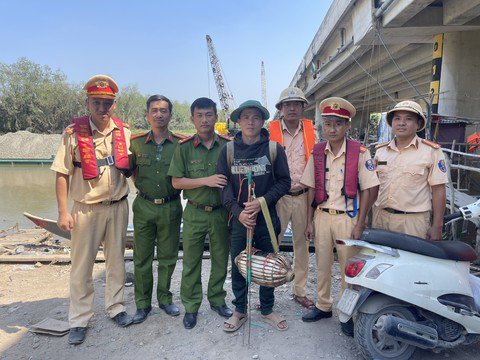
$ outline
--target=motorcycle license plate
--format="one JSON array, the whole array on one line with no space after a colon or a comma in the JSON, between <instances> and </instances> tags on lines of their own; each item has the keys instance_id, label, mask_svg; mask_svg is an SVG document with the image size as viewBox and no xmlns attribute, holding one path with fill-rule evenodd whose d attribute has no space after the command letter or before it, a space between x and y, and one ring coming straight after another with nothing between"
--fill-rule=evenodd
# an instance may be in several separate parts
<instances>
[{"instance_id":1,"label":"motorcycle license plate","mask_svg":"<svg viewBox=\"0 0 480 360\"><path fill-rule=\"evenodd\" d=\"M351 316L355 307L356 304L359 298L359 292L351 289L346 288L348 289L345 289L341 298L337 306L338 309L343 313L349 316Z\"/></svg>"}]
</instances>

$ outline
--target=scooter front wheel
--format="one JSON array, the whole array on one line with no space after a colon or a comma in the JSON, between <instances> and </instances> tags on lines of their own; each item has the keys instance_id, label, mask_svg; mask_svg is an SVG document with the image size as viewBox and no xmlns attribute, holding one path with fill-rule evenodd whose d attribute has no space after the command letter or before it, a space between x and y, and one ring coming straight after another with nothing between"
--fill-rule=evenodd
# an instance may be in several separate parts
<instances>
[{"instance_id":1,"label":"scooter front wheel","mask_svg":"<svg viewBox=\"0 0 480 360\"><path fill-rule=\"evenodd\" d=\"M386 315L390 315L415 322L415 317L409 309L405 307L390 304L374 314L370 314L359 312L355 322L355 339L358 347L365 359L409 360L415 351L414 346L395 339L385 334L382 330L382 316Z\"/></svg>"}]
</instances>

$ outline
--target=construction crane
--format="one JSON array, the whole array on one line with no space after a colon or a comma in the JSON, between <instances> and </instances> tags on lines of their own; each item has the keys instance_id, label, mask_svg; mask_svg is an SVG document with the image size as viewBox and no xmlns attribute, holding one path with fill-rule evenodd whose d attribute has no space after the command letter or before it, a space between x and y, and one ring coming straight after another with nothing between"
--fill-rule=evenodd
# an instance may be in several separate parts
<instances>
[{"instance_id":1,"label":"construction crane","mask_svg":"<svg viewBox=\"0 0 480 360\"><path fill-rule=\"evenodd\" d=\"M229 89L218 58L211 38L209 35L206 35L206 39L208 48L209 58L213 75L222 109L225 119L227 125L226 126L228 130L231 130L230 123L230 117L231 113L236 106L233 95Z\"/></svg>"},{"instance_id":2,"label":"construction crane","mask_svg":"<svg viewBox=\"0 0 480 360\"><path fill-rule=\"evenodd\" d=\"M265 108L268 108L266 90L266 83L265 70L264 63L262 60L261 65L261 87L262 103Z\"/></svg>"}]
</instances>

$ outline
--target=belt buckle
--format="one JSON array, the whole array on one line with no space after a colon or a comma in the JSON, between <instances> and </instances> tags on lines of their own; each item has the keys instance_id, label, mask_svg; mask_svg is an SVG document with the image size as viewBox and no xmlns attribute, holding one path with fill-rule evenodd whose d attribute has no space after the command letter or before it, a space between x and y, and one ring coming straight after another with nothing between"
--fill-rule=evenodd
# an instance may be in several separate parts
<instances>
[{"instance_id":1,"label":"belt buckle","mask_svg":"<svg viewBox=\"0 0 480 360\"><path fill-rule=\"evenodd\" d=\"M163 198L159 199L154 199L154 204L163 204L165 203L165 199Z\"/></svg>"},{"instance_id":2,"label":"belt buckle","mask_svg":"<svg viewBox=\"0 0 480 360\"><path fill-rule=\"evenodd\" d=\"M111 155L110 155L105 158L106 162L107 165L110 166L114 165L114 157Z\"/></svg>"},{"instance_id":3,"label":"belt buckle","mask_svg":"<svg viewBox=\"0 0 480 360\"><path fill-rule=\"evenodd\" d=\"M212 212L213 210L213 206L205 206L204 209L206 212Z\"/></svg>"},{"instance_id":4,"label":"belt buckle","mask_svg":"<svg viewBox=\"0 0 480 360\"><path fill-rule=\"evenodd\" d=\"M337 215L337 210L333 209L328 209L328 213L331 215Z\"/></svg>"},{"instance_id":5,"label":"belt buckle","mask_svg":"<svg viewBox=\"0 0 480 360\"><path fill-rule=\"evenodd\" d=\"M112 201L110 200L105 200L100 203L103 205L107 205L107 206L112 204Z\"/></svg>"}]
</instances>

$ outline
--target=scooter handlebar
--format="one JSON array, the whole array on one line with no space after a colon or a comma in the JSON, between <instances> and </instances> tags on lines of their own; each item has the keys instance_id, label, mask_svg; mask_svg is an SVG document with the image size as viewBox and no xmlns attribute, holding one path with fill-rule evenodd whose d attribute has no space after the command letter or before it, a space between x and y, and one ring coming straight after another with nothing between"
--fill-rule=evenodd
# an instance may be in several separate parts
<instances>
[{"instance_id":1,"label":"scooter handlebar","mask_svg":"<svg viewBox=\"0 0 480 360\"><path fill-rule=\"evenodd\" d=\"M462 212L458 211L459 212L450 213L452 214L446 215L444 217L444 221L447 222L458 218L462 218L463 216Z\"/></svg>"}]
</instances>

